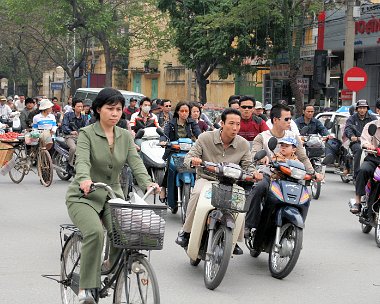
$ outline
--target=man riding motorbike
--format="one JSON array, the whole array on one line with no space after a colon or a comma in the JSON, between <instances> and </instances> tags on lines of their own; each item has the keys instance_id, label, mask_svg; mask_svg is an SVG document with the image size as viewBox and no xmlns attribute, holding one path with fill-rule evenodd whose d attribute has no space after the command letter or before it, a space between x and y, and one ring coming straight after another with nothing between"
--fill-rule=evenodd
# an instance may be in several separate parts
<instances>
[{"instance_id":1,"label":"man riding motorbike","mask_svg":"<svg viewBox=\"0 0 380 304\"><path fill-rule=\"evenodd\" d=\"M237 109L227 108L223 112L221 116L221 128L210 132L206 132L201 134L195 144L188 153L185 158L185 163L188 167L192 166L197 167L204 161L208 161L216 163L223 162L229 162L239 164L244 170L248 170L252 162L252 158L248 141L242 137L238 135L241 119L241 114ZM183 247L187 247L189 240L198 200L203 186L211 177L202 173L202 169L197 169L197 178L187 208L186 220L176 240L177 244ZM234 250L234 254L243 254L242 250L237 244ZM262 175L256 172L253 172L255 179L261 179Z\"/></svg>"},{"instance_id":2,"label":"man riding motorbike","mask_svg":"<svg viewBox=\"0 0 380 304\"><path fill-rule=\"evenodd\" d=\"M356 105L356 113L355 113L347 119L346 126L344 132L345 136L350 140L350 147L354 155L354 159L353 170L354 168L353 176L355 180L360 166L360 161L362 149L361 148L361 141L360 143L362 131L365 125L370 122L377 119L375 116L368 113L369 106L366 100L359 100Z\"/></svg>"},{"instance_id":3,"label":"man riding motorbike","mask_svg":"<svg viewBox=\"0 0 380 304\"><path fill-rule=\"evenodd\" d=\"M350 210L353 214L359 213L361 209L361 196L365 195L365 187L369 179L372 177L377 166L380 165L380 157L368 154L364 160L358 171L355 186L355 199L351 199L353 203L351 203L352 206ZM361 134L361 147L370 150L378 150L377 156L379 154L380 134L380 119L365 125ZM368 126L374 123L377 127L377 130L374 136L371 136L368 131Z\"/></svg>"},{"instance_id":4,"label":"man riding motorbike","mask_svg":"<svg viewBox=\"0 0 380 304\"><path fill-rule=\"evenodd\" d=\"M271 109L270 118L273 125L273 129L260 133L254 140L251 152L253 157L259 151L263 149L267 152L267 156L262 160L267 165L273 156L273 152L268 148L268 142L271 137L275 137L279 140L286 137L296 138L296 142L301 143L300 137L290 130L291 116L291 110L287 105L277 104ZM260 220L261 212L261 201L265 196L269 186L270 182L268 175L263 178L260 182L256 184L251 193L252 201L246 216L245 231L245 236L249 235L250 229L256 229ZM305 148L300 144L298 143L295 154L299 161L303 163L308 172L313 173L314 170L310 161L306 154ZM323 177L321 174L316 173L317 180L321 181ZM278 145L274 152L279 152L280 145Z\"/></svg>"},{"instance_id":5,"label":"man riding motorbike","mask_svg":"<svg viewBox=\"0 0 380 304\"><path fill-rule=\"evenodd\" d=\"M317 119L313 117L315 112L314 106L310 104L306 104L303 111L303 115L295 120L295 124L296 123L299 130L302 130L306 125L308 128L307 134L318 134L322 136L326 136L329 135L329 131L327 129L322 123L322 122Z\"/></svg>"},{"instance_id":6,"label":"man riding motorbike","mask_svg":"<svg viewBox=\"0 0 380 304\"><path fill-rule=\"evenodd\" d=\"M130 122L131 127L134 132L137 133L139 129L143 129L149 127L159 127L159 125L158 120L156 115L150 112L152 104L152 101L147 97L145 97L140 100L139 107L140 105L140 111L136 113L132 114Z\"/></svg>"},{"instance_id":7,"label":"man riding motorbike","mask_svg":"<svg viewBox=\"0 0 380 304\"><path fill-rule=\"evenodd\" d=\"M73 111L65 113L62 124L62 130L64 134L66 143L69 148L69 155L67 172L71 174L74 170L74 158L76 150L76 144L80 128L84 127L88 124L88 120L86 115L82 114L83 106L83 101L79 99L74 99L72 102Z\"/></svg>"}]
</instances>

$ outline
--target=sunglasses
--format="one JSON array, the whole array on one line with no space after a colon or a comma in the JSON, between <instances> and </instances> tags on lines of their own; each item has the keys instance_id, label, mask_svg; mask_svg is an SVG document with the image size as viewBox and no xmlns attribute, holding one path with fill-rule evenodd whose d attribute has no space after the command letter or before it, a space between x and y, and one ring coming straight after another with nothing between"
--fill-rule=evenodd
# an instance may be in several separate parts
<instances>
[{"instance_id":1,"label":"sunglasses","mask_svg":"<svg viewBox=\"0 0 380 304\"><path fill-rule=\"evenodd\" d=\"M171 105L165 105L165 107L171 107Z\"/></svg>"},{"instance_id":2,"label":"sunglasses","mask_svg":"<svg viewBox=\"0 0 380 304\"><path fill-rule=\"evenodd\" d=\"M284 121L288 122L289 121L293 118L289 117L286 117L285 119L284 117ZM280 117L279 119L281 119Z\"/></svg>"},{"instance_id":3,"label":"sunglasses","mask_svg":"<svg viewBox=\"0 0 380 304\"><path fill-rule=\"evenodd\" d=\"M179 110L179 112L184 113L189 113L189 111L187 110Z\"/></svg>"},{"instance_id":4,"label":"sunglasses","mask_svg":"<svg viewBox=\"0 0 380 304\"><path fill-rule=\"evenodd\" d=\"M252 109L255 107L251 106L240 106L240 108L245 109Z\"/></svg>"}]
</instances>

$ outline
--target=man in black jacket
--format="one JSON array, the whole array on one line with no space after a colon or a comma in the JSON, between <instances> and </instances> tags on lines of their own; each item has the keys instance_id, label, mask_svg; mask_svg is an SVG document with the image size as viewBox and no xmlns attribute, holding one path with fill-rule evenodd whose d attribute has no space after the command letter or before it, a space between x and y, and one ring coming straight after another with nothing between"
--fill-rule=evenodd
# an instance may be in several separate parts
<instances>
[{"instance_id":1,"label":"man in black jacket","mask_svg":"<svg viewBox=\"0 0 380 304\"><path fill-rule=\"evenodd\" d=\"M356 105L356 113L349 117L346 123L344 131L345 136L350 140L350 147L354 155L354 172L353 177L356 178L360 165L361 152L362 152L360 139L364 126L368 123L372 121L377 119L375 116L368 113L369 106L366 100L359 100Z\"/></svg>"}]
</instances>

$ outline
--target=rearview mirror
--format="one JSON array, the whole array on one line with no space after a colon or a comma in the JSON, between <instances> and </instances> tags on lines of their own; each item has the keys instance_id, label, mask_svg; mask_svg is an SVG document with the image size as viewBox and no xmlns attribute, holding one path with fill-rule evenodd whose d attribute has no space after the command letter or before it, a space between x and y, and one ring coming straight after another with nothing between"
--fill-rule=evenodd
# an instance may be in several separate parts
<instances>
[{"instance_id":1,"label":"rearview mirror","mask_svg":"<svg viewBox=\"0 0 380 304\"><path fill-rule=\"evenodd\" d=\"M276 149L278 141L277 142L277 138L273 137L271 137L268 142L268 147L272 152Z\"/></svg>"},{"instance_id":2,"label":"rearview mirror","mask_svg":"<svg viewBox=\"0 0 380 304\"><path fill-rule=\"evenodd\" d=\"M308 126L304 126L300 131L301 136L302 135L306 135L308 132L309 127Z\"/></svg>"},{"instance_id":3,"label":"rearview mirror","mask_svg":"<svg viewBox=\"0 0 380 304\"><path fill-rule=\"evenodd\" d=\"M156 130L157 134L159 134L161 136L165 136L164 132L161 128L157 128Z\"/></svg>"},{"instance_id":4,"label":"rearview mirror","mask_svg":"<svg viewBox=\"0 0 380 304\"><path fill-rule=\"evenodd\" d=\"M138 131L135 136L135 139L141 139L144 135L145 131L142 129L138 130Z\"/></svg>"},{"instance_id":5,"label":"rearview mirror","mask_svg":"<svg viewBox=\"0 0 380 304\"><path fill-rule=\"evenodd\" d=\"M256 162L264 158L267 154L265 150L261 150L257 152L254 157L254 161Z\"/></svg>"},{"instance_id":6,"label":"rearview mirror","mask_svg":"<svg viewBox=\"0 0 380 304\"><path fill-rule=\"evenodd\" d=\"M323 159L322 164L324 165L328 165L333 163L335 159L334 155L330 154L329 154Z\"/></svg>"},{"instance_id":7,"label":"rearview mirror","mask_svg":"<svg viewBox=\"0 0 380 304\"><path fill-rule=\"evenodd\" d=\"M368 131L369 135L373 136L375 135L377 130L377 126L376 125L372 123L372 125L371 123L368 127Z\"/></svg>"},{"instance_id":8,"label":"rearview mirror","mask_svg":"<svg viewBox=\"0 0 380 304\"><path fill-rule=\"evenodd\" d=\"M214 123L213 126L215 129L220 129L221 127L221 125L217 123Z\"/></svg>"},{"instance_id":9,"label":"rearview mirror","mask_svg":"<svg viewBox=\"0 0 380 304\"><path fill-rule=\"evenodd\" d=\"M324 125L328 130L332 128L334 124L330 119L327 119L324 124Z\"/></svg>"}]
</instances>

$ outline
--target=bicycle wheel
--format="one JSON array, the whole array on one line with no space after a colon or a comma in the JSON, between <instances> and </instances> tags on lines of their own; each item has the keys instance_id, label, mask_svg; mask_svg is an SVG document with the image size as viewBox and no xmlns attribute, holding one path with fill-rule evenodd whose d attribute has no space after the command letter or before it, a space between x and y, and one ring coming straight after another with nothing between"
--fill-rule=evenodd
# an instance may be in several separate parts
<instances>
[{"instance_id":1,"label":"bicycle wheel","mask_svg":"<svg viewBox=\"0 0 380 304\"><path fill-rule=\"evenodd\" d=\"M15 148L13 156L15 159L15 166L9 171L9 175L12 181L17 184L21 182L23 179L26 173L27 158L25 150L21 148Z\"/></svg>"},{"instance_id":2,"label":"bicycle wheel","mask_svg":"<svg viewBox=\"0 0 380 304\"><path fill-rule=\"evenodd\" d=\"M62 303L64 304L79 303L77 295L79 290L80 262L82 238L78 232L74 232L66 242L64 248L61 258L61 271L60 275L61 285L61 295Z\"/></svg>"},{"instance_id":3,"label":"bicycle wheel","mask_svg":"<svg viewBox=\"0 0 380 304\"><path fill-rule=\"evenodd\" d=\"M159 288L157 279L152 267L148 260L143 255L138 255L131 258L131 265L125 265L124 269L120 273L117 279L114 296L114 303L121 304L119 303L138 304L159 304L160 302Z\"/></svg>"},{"instance_id":4,"label":"bicycle wheel","mask_svg":"<svg viewBox=\"0 0 380 304\"><path fill-rule=\"evenodd\" d=\"M38 174L40 178L41 184L48 188L51 184L53 179L53 170L52 161L51 157L49 153L46 149L43 149L39 151L38 164Z\"/></svg>"}]
</instances>

